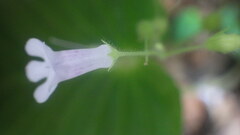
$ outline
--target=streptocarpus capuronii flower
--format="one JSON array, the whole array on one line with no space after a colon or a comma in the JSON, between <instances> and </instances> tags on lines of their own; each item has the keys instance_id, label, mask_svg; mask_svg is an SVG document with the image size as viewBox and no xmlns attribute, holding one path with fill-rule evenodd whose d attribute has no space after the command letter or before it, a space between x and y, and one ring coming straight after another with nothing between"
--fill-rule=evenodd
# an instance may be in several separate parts
<instances>
[{"instance_id":1,"label":"streptocarpus capuronii flower","mask_svg":"<svg viewBox=\"0 0 240 135\"><path fill-rule=\"evenodd\" d=\"M110 55L113 49L109 45L105 44L101 45L97 48L83 49L78 49L59 51L54 51L43 42L37 39L33 38L27 41L25 48L28 55L42 58L44 61L33 60L28 63L26 67L26 74L28 79L33 82L37 82L45 78L47 79L44 83L37 87L34 93L34 97L39 104L45 102L54 91L59 83L66 80L71 79L78 76L91 71L101 68L109 68L113 65L114 59Z\"/></svg>"}]
</instances>

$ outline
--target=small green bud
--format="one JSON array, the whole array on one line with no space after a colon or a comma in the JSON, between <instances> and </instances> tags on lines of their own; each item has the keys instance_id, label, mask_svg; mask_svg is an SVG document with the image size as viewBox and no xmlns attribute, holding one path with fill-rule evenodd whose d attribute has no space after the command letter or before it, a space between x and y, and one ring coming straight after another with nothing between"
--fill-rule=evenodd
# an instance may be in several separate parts
<instances>
[{"instance_id":1,"label":"small green bud","mask_svg":"<svg viewBox=\"0 0 240 135\"><path fill-rule=\"evenodd\" d=\"M147 21L147 20L142 21L138 23L137 28L137 32L140 39L145 40L147 40L145 39L151 40L159 38L165 33L166 33L168 26L168 20L165 18L155 18L155 19Z\"/></svg>"},{"instance_id":2,"label":"small green bud","mask_svg":"<svg viewBox=\"0 0 240 135\"><path fill-rule=\"evenodd\" d=\"M154 29L151 22L149 21L142 21L138 24L137 28L137 32L141 40L142 39L147 39L152 36L152 34L154 30Z\"/></svg>"},{"instance_id":3,"label":"small green bud","mask_svg":"<svg viewBox=\"0 0 240 135\"><path fill-rule=\"evenodd\" d=\"M205 44L206 48L212 51L215 51L223 53L229 53L236 50L240 48L240 35L234 34L226 34L223 32L221 32L219 33L215 35L214 35L207 40Z\"/></svg>"},{"instance_id":4,"label":"small green bud","mask_svg":"<svg viewBox=\"0 0 240 135\"><path fill-rule=\"evenodd\" d=\"M163 44L158 42L158 43L155 44L155 48L157 51L164 52L165 50L164 45Z\"/></svg>"}]
</instances>

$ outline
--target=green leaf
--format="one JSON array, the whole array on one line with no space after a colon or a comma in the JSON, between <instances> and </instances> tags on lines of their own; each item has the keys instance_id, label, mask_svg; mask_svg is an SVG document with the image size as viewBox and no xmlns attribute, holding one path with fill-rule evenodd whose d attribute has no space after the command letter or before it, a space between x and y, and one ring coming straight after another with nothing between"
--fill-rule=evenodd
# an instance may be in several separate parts
<instances>
[{"instance_id":1,"label":"green leaf","mask_svg":"<svg viewBox=\"0 0 240 135\"><path fill-rule=\"evenodd\" d=\"M156 61L152 61L148 66L144 67L141 60L140 64L137 59L123 58L114 66L110 72L102 69L91 72L74 79L61 83L52 96L45 104L37 104L33 98L33 90L40 84L33 84L28 81L25 76L24 70L26 63L31 59L24 53L24 46L27 39L34 37L39 38L49 44L48 39L54 37L84 44L101 44L101 39L113 44L116 49L121 50L140 49L144 48L143 44L139 44L137 37L136 26L142 20L152 19L154 15L153 2L142 0L81 0L77 1L57 0L44 0L38 1L24 0L20 1L16 0L11 0L7 1L0 1L0 11L1 19L0 23L1 33L0 39L3 51L1 54L2 67L0 93L0 134L5 135L157 135L161 134L166 135L178 135L182 134L181 127L179 92L171 79L168 75Z\"/></svg>"},{"instance_id":2,"label":"green leaf","mask_svg":"<svg viewBox=\"0 0 240 135\"><path fill-rule=\"evenodd\" d=\"M202 18L200 14L200 11L195 7L189 7L184 9L177 14L176 18L174 18L174 22L172 28L172 37L175 42L183 42L190 39L190 38L194 36L200 32L202 28L202 22L203 22Z\"/></svg>"},{"instance_id":3,"label":"green leaf","mask_svg":"<svg viewBox=\"0 0 240 135\"><path fill-rule=\"evenodd\" d=\"M240 14L239 5L229 5L225 6L223 9L222 8L220 13L221 15L221 25L222 29L227 29L227 32L230 33L240 34L240 23L239 18L240 20Z\"/></svg>"}]
</instances>

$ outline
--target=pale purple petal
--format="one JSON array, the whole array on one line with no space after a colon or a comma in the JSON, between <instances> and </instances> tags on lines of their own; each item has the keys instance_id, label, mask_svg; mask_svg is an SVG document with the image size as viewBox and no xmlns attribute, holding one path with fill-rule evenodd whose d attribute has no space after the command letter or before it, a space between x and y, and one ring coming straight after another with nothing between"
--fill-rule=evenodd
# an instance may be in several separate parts
<instances>
[{"instance_id":1,"label":"pale purple petal","mask_svg":"<svg viewBox=\"0 0 240 135\"><path fill-rule=\"evenodd\" d=\"M45 44L41 41L37 39L33 38L31 39L29 39L26 44L25 49L28 55L29 54L31 56L36 56L41 57L45 56L45 50L43 48L43 44Z\"/></svg>"},{"instance_id":2,"label":"pale purple petal","mask_svg":"<svg viewBox=\"0 0 240 135\"><path fill-rule=\"evenodd\" d=\"M49 73L49 67L45 62L35 61L31 61L27 64L26 69L26 74L28 79L33 82L37 82L47 77Z\"/></svg>"},{"instance_id":3,"label":"pale purple petal","mask_svg":"<svg viewBox=\"0 0 240 135\"><path fill-rule=\"evenodd\" d=\"M28 55L42 58L43 59L48 62L49 60L54 59L51 57L54 57L54 54L51 48L46 45L45 44L45 43L35 38L32 38L28 40L26 44L25 49Z\"/></svg>"},{"instance_id":4,"label":"pale purple petal","mask_svg":"<svg viewBox=\"0 0 240 135\"><path fill-rule=\"evenodd\" d=\"M35 99L38 103L42 103L46 101L55 90L58 84L58 82L55 77L55 75L52 71L52 73L50 73L47 79L44 83L37 87L34 93L34 97Z\"/></svg>"}]
</instances>

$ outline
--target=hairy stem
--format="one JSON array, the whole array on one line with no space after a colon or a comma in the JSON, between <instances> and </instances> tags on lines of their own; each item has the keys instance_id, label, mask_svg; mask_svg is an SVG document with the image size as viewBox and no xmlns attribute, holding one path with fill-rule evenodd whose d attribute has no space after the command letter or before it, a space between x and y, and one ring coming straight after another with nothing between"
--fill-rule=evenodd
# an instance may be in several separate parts
<instances>
[{"instance_id":1,"label":"hairy stem","mask_svg":"<svg viewBox=\"0 0 240 135\"><path fill-rule=\"evenodd\" d=\"M165 52L148 51L146 49L146 51L130 52L119 52L119 57L128 56L157 56L161 58L161 59L165 59L169 57L185 53L197 50L202 48L205 46L190 46L192 47L187 47L179 49L178 49L171 51L167 52L163 51Z\"/></svg>"}]
</instances>

